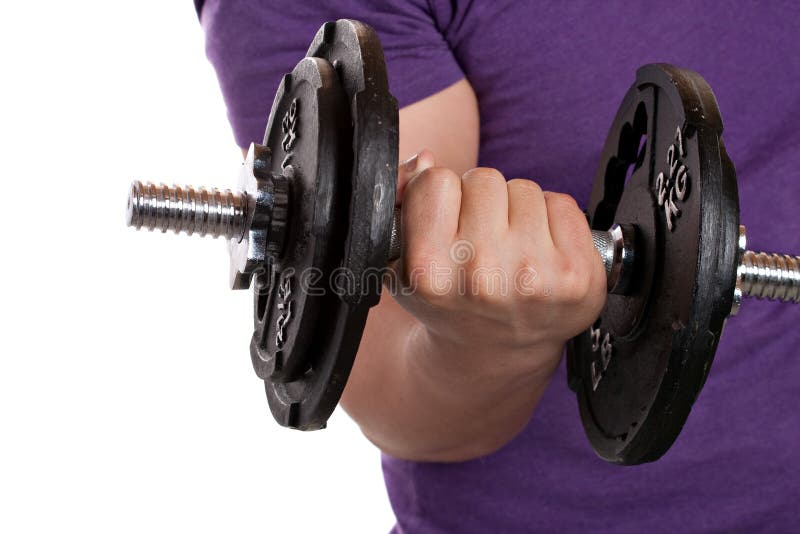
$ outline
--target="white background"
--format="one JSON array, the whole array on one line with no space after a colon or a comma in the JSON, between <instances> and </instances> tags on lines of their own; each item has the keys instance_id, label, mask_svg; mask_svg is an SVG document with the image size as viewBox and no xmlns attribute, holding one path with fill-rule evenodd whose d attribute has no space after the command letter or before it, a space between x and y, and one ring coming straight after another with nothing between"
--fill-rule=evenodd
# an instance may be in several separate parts
<instances>
[{"instance_id":1,"label":"white background","mask_svg":"<svg viewBox=\"0 0 800 534\"><path fill-rule=\"evenodd\" d=\"M190 0L131 2L4 2L0 8L0 176L3 188L0 215L0 532L386 532L394 524L382 480L379 454L340 410L325 431L305 434L280 428L269 415L262 383L252 371L248 350L252 315L250 293L229 291L225 242L137 232L124 226L124 210L128 184L135 178L231 187L241 156L234 143L213 69L205 58L203 36Z\"/></svg>"}]
</instances>

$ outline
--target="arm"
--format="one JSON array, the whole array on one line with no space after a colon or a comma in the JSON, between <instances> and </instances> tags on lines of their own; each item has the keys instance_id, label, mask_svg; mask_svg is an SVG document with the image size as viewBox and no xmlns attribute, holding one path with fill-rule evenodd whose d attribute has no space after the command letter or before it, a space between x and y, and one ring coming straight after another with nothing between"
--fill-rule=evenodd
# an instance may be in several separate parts
<instances>
[{"instance_id":1,"label":"arm","mask_svg":"<svg viewBox=\"0 0 800 534\"><path fill-rule=\"evenodd\" d=\"M407 459L427 461L460 461L488 454L511 440L526 425L559 361L564 341L588 325L603 304L604 274L596 257L582 253L570 270L585 278L587 283L555 281L570 306L563 307L572 316L562 331L547 322L559 323L559 298L544 303L535 299L486 299L486 295L457 296L445 300L420 287L417 295L395 299L384 292L380 304L372 309L342 404L360 426L365 436L388 454ZM436 154L436 164L456 172L433 168L433 155L426 151L419 156L416 171L401 167L400 186L410 179L404 194L404 252L427 246L446 254L449 248L443 241L436 245L433 236L448 234L444 228L456 221L458 236L478 245L503 241L471 232L468 227L489 228L497 216L484 208L496 203L501 225L513 219L523 221L557 212L562 223L540 232L551 242L567 234L574 243L565 246L564 255L574 253L573 247L594 253L585 220L575 204L561 195L543 194L533 182L515 180L509 183L508 210L501 210L507 189L504 178L492 170L478 170L459 177L476 164L479 134L477 101L469 83L464 80L400 111L400 152L403 159L426 147ZM517 265L519 256L502 258L499 250L493 259L487 253L485 265ZM540 258L537 270L543 284L554 276ZM518 326L514 317L525 314L532 320ZM411 262L404 253L404 272L417 268ZM524 247L506 245L505 250L524 251ZM563 257L553 256L557 261L547 263L564 266ZM482 198L477 203L466 199L476 194ZM537 306L529 315L524 306ZM572 310L580 300L581 313ZM507 229L502 238L513 238ZM523 236L526 241L536 241L529 235ZM485 211L491 219L481 220Z\"/></svg>"},{"instance_id":2,"label":"arm","mask_svg":"<svg viewBox=\"0 0 800 534\"><path fill-rule=\"evenodd\" d=\"M443 413L430 399L434 391L414 392L419 381L405 377L408 350L418 350L411 346L412 335L422 324L385 291L378 306L371 310L351 375L342 398L342 406L359 424L366 437L388 454L411 459L446 459L446 450L434 455L429 453L447 446L438 437L439 432L429 429L425 420L430 414L439 412L444 417L452 417L453 408ZM437 164L463 173L477 165L479 134L479 118L476 98L468 81L462 80L440 92L400 110L400 160L406 160L426 148L436 154ZM431 166L433 161L423 161L421 167ZM400 176L400 186L405 180Z\"/></svg>"},{"instance_id":3,"label":"arm","mask_svg":"<svg viewBox=\"0 0 800 534\"><path fill-rule=\"evenodd\" d=\"M447 305L426 302L425 292L396 300L386 297L372 310L351 378L341 402L373 442L392 455L418 459L457 460L484 454L502 445L526 423L558 355L553 342L542 348L523 343L503 347L502 337L520 334L498 326L496 318L513 309L514 302L502 304L492 319L480 315L495 306L476 307L467 299L455 299ZM443 33L454 16L423 2L395 2L389 12L374 3L349 4L345 14L335 3L310 2L307 11L268 9L256 6L204 10L208 57L216 67L238 143L243 146L263 135L263 95L273 92L275 82L306 51L306 39L315 32L321 20L334 20L344 15L370 23L384 39L384 50L393 80L393 90L406 101L416 101L443 81L457 80L463 73ZM404 212L404 249L415 250L408 241L428 237L436 250L447 255L452 239L466 238L483 245L486 239L475 235L454 236L450 231L460 218L461 174L476 165L479 135L477 101L469 84L464 80L400 111L400 155L404 158L426 147L435 153L442 168L430 169L408 181L406 193L419 199L403 206L417 205L417 216ZM505 195L506 181L496 176L484 181L480 175L464 181L463 191L479 191L485 181ZM405 253L402 268L407 273L414 271L413 256ZM476 202L474 198L463 206L492 208L492 201ZM432 165L431 153L419 157L423 168ZM501 205L495 217L507 221L507 207ZM480 226L485 217L469 217ZM446 216L444 221L433 220L437 213ZM519 248L508 243L508 251ZM402 182L416 173L407 173ZM510 388L512 395L501 393Z\"/></svg>"}]
</instances>

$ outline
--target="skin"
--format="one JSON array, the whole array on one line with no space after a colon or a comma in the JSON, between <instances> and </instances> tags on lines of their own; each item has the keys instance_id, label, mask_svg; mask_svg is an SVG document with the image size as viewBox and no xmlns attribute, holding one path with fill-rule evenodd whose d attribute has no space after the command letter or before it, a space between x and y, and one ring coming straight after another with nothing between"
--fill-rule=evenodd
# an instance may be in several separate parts
<instances>
[{"instance_id":1,"label":"skin","mask_svg":"<svg viewBox=\"0 0 800 534\"><path fill-rule=\"evenodd\" d=\"M392 267L396 277L394 296L385 290L379 304L371 310L342 404L367 438L387 454L410 460L452 462L472 459L494 452L515 437L528 423L560 360L565 341L587 328L599 314L605 301L606 283L602 262L594 249L586 219L574 200L567 195L545 192L532 180L507 180L495 169L477 168L479 121L477 100L469 83L465 79L440 92L400 110L400 159L397 201L402 203L402 256ZM489 272L502 273L508 282L506 290L490 281ZM467 256L458 256L454 251L465 245Z\"/></svg>"}]
</instances>

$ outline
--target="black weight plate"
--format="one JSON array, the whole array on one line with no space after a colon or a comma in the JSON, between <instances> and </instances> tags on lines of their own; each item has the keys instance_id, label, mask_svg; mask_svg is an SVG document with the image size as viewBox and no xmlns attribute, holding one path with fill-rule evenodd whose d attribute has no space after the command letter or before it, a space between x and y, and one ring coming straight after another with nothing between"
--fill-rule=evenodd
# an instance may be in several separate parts
<instances>
[{"instance_id":1,"label":"black weight plate","mask_svg":"<svg viewBox=\"0 0 800 534\"><path fill-rule=\"evenodd\" d=\"M385 268L388 260L390 235L396 191L399 150L399 121L397 103L389 91L386 69L382 48L376 32L370 27L357 21L343 19L322 25L309 48L307 56L320 57L331 63L338 73L350 103L353 128L353 165L350 186L349 227L346 240L342 271L347 283L345 291L340 291L341 300L352 305L375 305L379 300L381 287L380 280L374 273Z\"/></svg>"},{"instance_id":2,"label":"black weight plate","mask_svg":"<svg viewBox=\"0 0 800 534\"><path fill-rule=\"evenodd\" d=\"M304 430L322 429L339 400L350 372L365 324L369 308L379 301L380 275L387 263L390 232L395 197L398 153L398 114L396 102L389 92L383 53L376 33L366 25L353 21L341 20L325 24L319 31L309 49L308 56L321 58L333 65L348 100L341 110L348 115L347 127L339 128L339 137L347 143L350 158L348 168L340 173L337 185L337 202L344 204L344 216L334 237L340 245L338 256L341 260L333 276L325 276L329 290L323 301L323 311L317 320L307 353L308 368L305 374L290 382L266 381L267 396L273 415L283 425Z\"/></svg>"},{"instance_id":3,"label":"black weight plate","mask_svg":"<svg viewBox=\"0 0 800 534\"><path fill-rule=\"evenodd\" d=\"M736 273L739 214L736 174L721 139L722 123L716 100L707 83L697 73L667 65L648 65L638 70L636 81L626 95L612 125L599 164L587 212L593 229L607 229L612 222L636 224L637 274L631 295L609 295L601 316L589 330L568 343L569 384L577 393L583 426L597 454L611 463L639 464L660 458L677 438L704 383L733 300Z\"/></svg>"},{"instance_id":4,"label":"black weight plate","mask_svg":"<svg viewBox=\"0 0 800 534\"><path fill-rule=\"evenodd\" d=\"M251 344L251 356L257 375L267 381L293 381L309 373L308 349L318 330L317 325L324 306L326 290L325 276L340 260L341 238L337 244L335 230L342 217L337 217L338 175L349 167L349 143L341 139L340 132L349 128L347 102L335 72L330 64L318 58L303 58L290 74L285 75L275 97L263 143L270 149L271 157L256 162L255 172L283 176L288 186L288 218L283 249L270 263L269 272L261 273L256 280L255 312L256 328Z\"/></svg>"}]
</instances>

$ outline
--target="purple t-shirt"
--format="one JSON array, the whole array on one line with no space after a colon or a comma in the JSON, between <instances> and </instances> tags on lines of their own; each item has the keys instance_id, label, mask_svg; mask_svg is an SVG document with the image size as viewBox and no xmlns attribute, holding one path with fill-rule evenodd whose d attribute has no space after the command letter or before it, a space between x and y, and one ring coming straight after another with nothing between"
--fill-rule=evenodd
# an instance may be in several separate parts
<instances>
[{"instance_id":1,"label":"purple t-shirt","mask_svg":"<svg viewBox=\"0 0 800 534\"><path fill-rule=\"evenodd\" d=\"M375 28L383 41L391 89L403 107L467 77L478 96L481 122L480 165L496 167L508 177L530 177L546 188L571 194L581 203L586 203L599 154L612 119L640 64L665 61L701 72L716 92L725 123L725 143L738 171L742 218L754 248L800 253L800 218L796 217L800 188L800 9L797 2L536 2L521 0L270 1L206 0L201 19L207 35L207 54L217 71L238 145L261 140L274 93L283 73L292 70L321 23L339 18L361 19ZM800 307L746 299L739 316L729 321L708 380L676 444L659 462L635 467L611 466L596 457L583 433L574 394L568 389L562 364L525 431L499 452L477 460L454 464L416 463L384 457L384 473L399 532L514 532L595 529L619 531L796 531L800 514L800 328Z\"/></svg>"}]
</instances>

